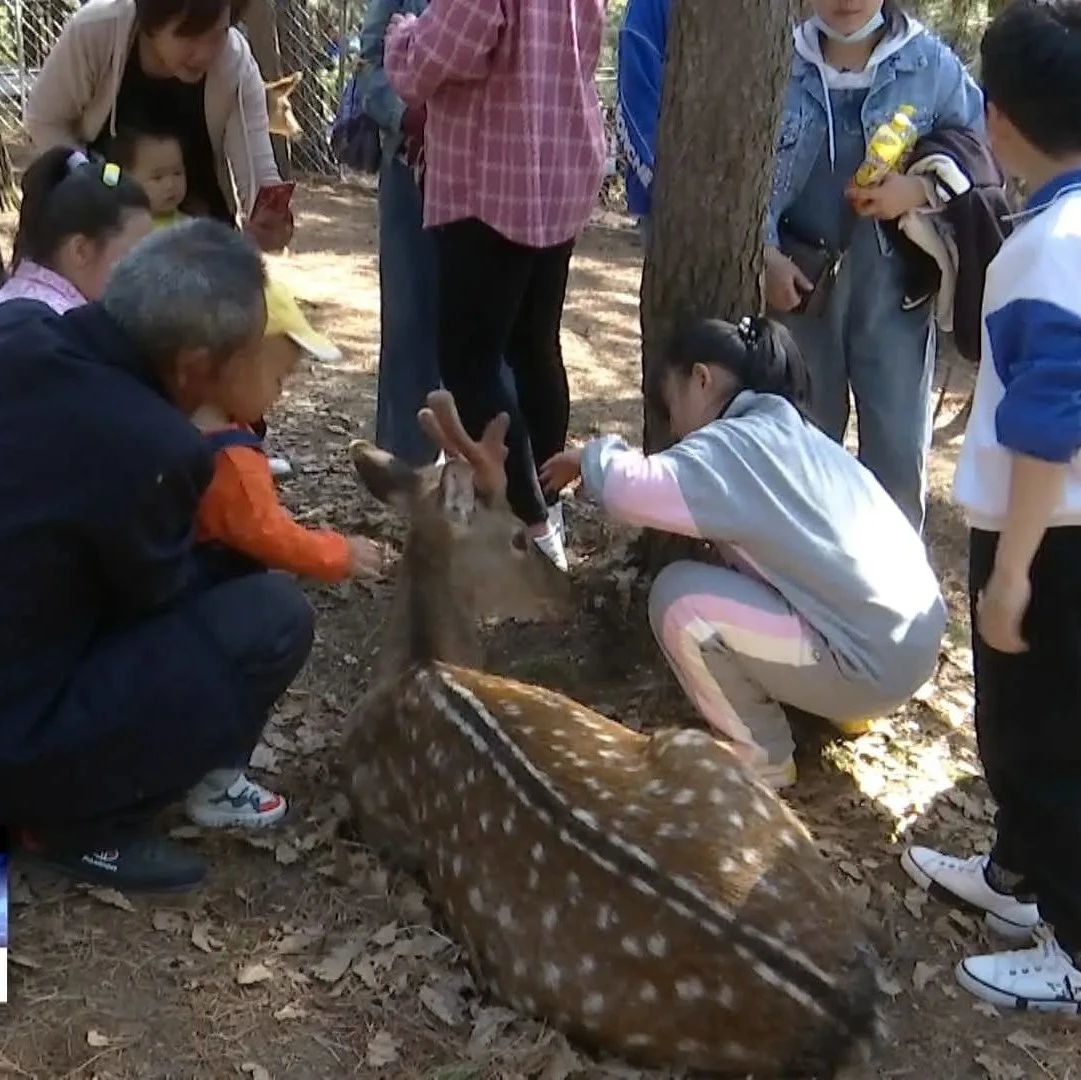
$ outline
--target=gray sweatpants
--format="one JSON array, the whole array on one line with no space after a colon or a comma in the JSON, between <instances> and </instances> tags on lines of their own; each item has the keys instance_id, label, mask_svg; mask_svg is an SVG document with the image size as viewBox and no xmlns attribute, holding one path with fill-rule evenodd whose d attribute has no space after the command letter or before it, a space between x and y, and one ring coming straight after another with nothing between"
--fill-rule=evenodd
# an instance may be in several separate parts
<instances>
[{"instance_id":1,"label":"gray sweatpants","mask_svg":"<svg viewBox=\"0 0 1081 1080\"><path fill-rule=\"evenodd\" d=\"M684 560L671 565L660 573L650 593L650 622L657 641L688 696L711 727L732 743L732 747L750 767L765 770L784 765L794 752L794 740L782 705L789 705L831 721L841 726L887 714L900 706L871 681L855 678L841 669L825 640L793 610L782 595L768 584L737 570Z\"/></svg>"}]
</instances>

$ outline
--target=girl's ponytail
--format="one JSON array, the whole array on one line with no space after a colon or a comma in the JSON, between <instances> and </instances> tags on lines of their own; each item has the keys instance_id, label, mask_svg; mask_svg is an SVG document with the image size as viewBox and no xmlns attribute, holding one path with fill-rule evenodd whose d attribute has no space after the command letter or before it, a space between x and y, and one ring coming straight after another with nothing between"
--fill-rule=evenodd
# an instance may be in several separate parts
<instances>
[{"instance_id":1,"label":"girl's ponytail","mask_svg":"<svg viewBox=\"0 0 1081 1080\"><path fill-rule=\"evenodd\" d=\"M810 378L804 359L792 335L784 325L770 318L756 316L743 318L735 327L744 350L744 358L737 375L744 388L783 397L801 410L808 404L810 395Z\"/></svg>"},{"instance_id":2,"label":"girl's ponytail","mask_svg":"<svg viewBox=\"0 0 1081 1080\"><path fill-rule=\"evenodd\" d=\"M149 203L143 189L113 166L100 161L92 161L81 150L57 147L43 153L26 170L22 183L22 200L12 259L12 271L23 261L32 261L50 268L58 249L70 236L83 235L95 241L103 241L123 229L125 213L134 210L149 211Z\"/></svg>"}]
</instances>

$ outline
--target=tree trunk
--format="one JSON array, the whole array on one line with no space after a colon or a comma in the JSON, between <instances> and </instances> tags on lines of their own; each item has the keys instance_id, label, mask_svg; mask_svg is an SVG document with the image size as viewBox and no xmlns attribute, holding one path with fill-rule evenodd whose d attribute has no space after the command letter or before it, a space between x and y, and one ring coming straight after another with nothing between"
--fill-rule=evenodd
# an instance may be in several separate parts
<instances>
[{"instance_id":1,"label":"tree trunk","mask_svg":"<svg viewBox=\"0 0 1081 1080\"><path fill-rule=\"evenodd\" d=\"M789 74L795 4L792 0L677 0L671 10L653 199L652 234L645 260L641 305L644 387L675 325L684 318L700 316L734 319L760 311L763 226L771 189L776 130ZM666 423L646 396L644 446L652 452L669 444Z\"/></svg>"},{"instance_id":2,"label":"tree trunk","mask_svg":"<svg viewBox=\"0 0 1081 1080\"><path fill-rule=\"evenodd\" d=\"M243 13L243 20L253 55L260 69L264 81L274 81L283 75L276 15L273 0L251 0ZM279 173L283 179L289 179L291 174L290 151L288 141L281 136L273 136L271 140Z\"/></svg>"}]
</instances>

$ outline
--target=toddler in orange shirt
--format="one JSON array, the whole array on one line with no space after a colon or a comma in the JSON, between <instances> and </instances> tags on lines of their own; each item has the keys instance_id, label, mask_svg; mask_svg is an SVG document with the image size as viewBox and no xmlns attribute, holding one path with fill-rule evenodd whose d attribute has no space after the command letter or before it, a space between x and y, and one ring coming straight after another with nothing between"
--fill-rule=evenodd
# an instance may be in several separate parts
<instances>
[{"instance_id":1,"label":"toddler in orange shirt","mask_svg":"<svg viewBox=\"0 0 1081 1080\"><path fill-rule=\"evenodd\" d=\"M312 329L290 292L280 283L270 282L266 289L267 324L261 348L252 354L231 359L220 373L212 402L201 407L191 418L215 452L215 472L198 510L196 536L209 565L217 561L239 572L264 569L285 571L331 583L353 576L378 576L384 567L383 548L366 537L348 537L329 529L307 529L295 521L279 500L269 464L253 426L280 397L285 379L295 371L303 355L330 362L341 357L336 347ZM219 769L206 776L188 795L186 807L190 819L206 827L259 827L276 823L286 812L285 799L248 779L241 769Z\"/></svg>"}]
</instances>

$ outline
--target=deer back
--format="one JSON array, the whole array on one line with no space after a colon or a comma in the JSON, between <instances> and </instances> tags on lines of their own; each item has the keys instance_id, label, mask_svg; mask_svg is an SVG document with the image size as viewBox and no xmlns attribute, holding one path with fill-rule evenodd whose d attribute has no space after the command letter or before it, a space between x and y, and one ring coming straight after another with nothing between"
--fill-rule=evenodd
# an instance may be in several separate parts
<instances>
[{"instance_id":1,"label":"deer back","mask_svg":"<svg viewBox=\"0 0 1081 1080\"><path fill-rule=\"evenodd\" d=\"M542 1017L582 1043L648 1065L673 1065L743 1076L831 1075L875 1026L877 1000L874 956L865 931L800 822L774 793L751 778L731 752L703 732L672 731L642 736L556 693L467 669L434 663L414 669L380 692L352 733L352 798L363 822L414 856L452 931L493 993L526 1014Z\"/></svg>"}]
</instances>

